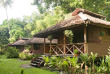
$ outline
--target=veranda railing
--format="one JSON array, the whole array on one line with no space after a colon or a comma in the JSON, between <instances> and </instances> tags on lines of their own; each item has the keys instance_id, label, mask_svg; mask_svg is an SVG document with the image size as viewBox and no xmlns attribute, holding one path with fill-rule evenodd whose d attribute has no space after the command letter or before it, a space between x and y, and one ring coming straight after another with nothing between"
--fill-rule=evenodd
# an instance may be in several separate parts
<instances>
[{"instance_id":1,"label":"veranda railing","mask_svg":"<svg viewBox=\"0 0 110 74\"><path fill-rule=\"evenodd\" d=\"M72 44L67 44L63 45L65 44L52 45L51 44L51 49L54 53L54 54L58 55L59 54L70 54L74 55L74 50L77 49L79 51L77 52L84 53L84 43L74 43Z\"/></svg>"}]
</instances>

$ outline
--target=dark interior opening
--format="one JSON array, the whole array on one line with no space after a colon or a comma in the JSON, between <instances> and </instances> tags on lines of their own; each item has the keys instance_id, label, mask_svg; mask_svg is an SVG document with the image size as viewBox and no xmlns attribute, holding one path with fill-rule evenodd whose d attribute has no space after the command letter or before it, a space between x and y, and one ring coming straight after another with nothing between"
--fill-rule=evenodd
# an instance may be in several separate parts
<instances>
[{"instance_id":1,"label":"dark interior opening","mask_svg":"<svg viewBox=\"0 0 110 74\"><path fill-rule=\"evenodd\" d=\"M34 44L33 47L35 50L38 50L40 45L36 44Z\"/></svg>"},{"instance_id":2,"label":"dark interior opening","mask_svg":"<svg viewBox=\"0 0 110 74\"><path fill-rule=\"evenodd\" d=\"M84 43L84 29L77 29L79 30L74 30L73 44L74 43Z\"/></svg>"}]
</instances>

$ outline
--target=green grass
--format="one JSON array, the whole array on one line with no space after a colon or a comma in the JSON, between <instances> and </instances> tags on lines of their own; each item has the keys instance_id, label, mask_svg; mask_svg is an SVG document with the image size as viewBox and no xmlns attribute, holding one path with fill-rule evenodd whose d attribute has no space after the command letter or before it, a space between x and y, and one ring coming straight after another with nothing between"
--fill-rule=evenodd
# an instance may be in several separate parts
<instances>
[{"instance_id":1,"label":"green grass","mask_svg":"<svg viewBox=\"0 0 110 74\"><path fill-rule=\"evenodd\" d=\"M24 69L24 74L59 74L56 72L52 72L48 70L44 70L39 68L21 68L20 65L30 63L30 61L19 61L19 59L2 59L4 58L0 59L1 63L0 61L0 74L21 74L21 70Z\"/></svg>"}]
</instances>

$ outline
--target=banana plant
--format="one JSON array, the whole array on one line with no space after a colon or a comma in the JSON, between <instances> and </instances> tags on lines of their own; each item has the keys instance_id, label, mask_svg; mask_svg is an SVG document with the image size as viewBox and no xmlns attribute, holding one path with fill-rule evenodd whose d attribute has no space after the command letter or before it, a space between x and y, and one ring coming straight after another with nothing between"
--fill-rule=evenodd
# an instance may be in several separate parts
<instances>
[{"instance_id":1,"label":"banana plant","mask_svg":"<svg viewBox=\"0 0 110 74\"><path fill-rule=\"evenodd\" d=\"M83 54L80 54L81 61L85 63L86 66L87 64L87 63L90 59L90 55L89 57L87 53Z\"/></svg>"},{"instance_id":2,"label":"banana plant","mask_svg":"<svg viewBox=\"0 0 110 74\"><path fill-rule=\"evenodd\" d=\"M108 65L108 69L110 73L110 55L106 55L106 62Z\"/></svg>"},{"instance_id":3,"label":"banana plant","mask_svg":"<svg viewBox=\"0 0 110 74\"><path fill-rule=\"evenodd\" d=\"M67 72L68 70L68 72L73 74L74 73L76 72L79 67L79 64L76 62L78 62L78 58L73 56L73 58L67 57L64 58L67 59L63 61L63 62L65 66Z\"/></svg>"},{"instance_id":4,"label":"banana plant","mask_svg":"<svg viewBox=\"0 0 110 74\"><path fill-rule=\"evenodd\" d=\"M90 59L90 55L89 57L87 53L84 54L80 54L81 61L84 63L85 63L85 74L87 74L87 72L88 68L87 63Z\"/></svg>"},{"instance_id":5,"label":"banana plant","mask_svg":"<svg viewBox=\"0 0 110 74\"><path fill-rule=\"evenodd\" d=\"M106 63L104 59L104 56L100 65L97 69L98 74L99 73L103 73L106 74L106 73L108 69Z\"/></svg>"},{"instance_id":6,"label":"banana plant","mask_svg":"<svg viewBox=\"0 0 110 74\"><path fill-rule=\"evenodd\" d=\"M91 56L90 56L92 60L92 64L93 62L92 67L93 73L95 71L95 67L94 62L98 54L97 53L93 54L93 52L91 52Z\"/></svg>"},{"instance_id":7,"label":"banana plant","mask_svg":"<svg viewBox=\"0 0 110 74\"><path fill-rule=\"evenodd\" d=\"M45 62L44 65L45 66L47 66L49 62L49 57L45 57L45 55L43 58Z\"/></svg>"},{"instance_id":8,"label":"banana plant","mask_svg":"<svg viewBox=\"0 0 110 74\"><path fill-rule=\"evenodd\" d=\"M63 70L63 64L62 61L63 63L63 58L59 57L57 57L56 62L57 69L61 71Z\"/></svg>"},{"instance_id":9,"label":"banana plant","mask_svg":"<svg viewBox=\"0 0 110 74\"><path fill-rule=\"evenodd\" d=\"M49 63L49 67L54 68L56 67L56 63L57 57L54 56L50 57L49 61L50 59Z\"/></svg>"}]
</instances>

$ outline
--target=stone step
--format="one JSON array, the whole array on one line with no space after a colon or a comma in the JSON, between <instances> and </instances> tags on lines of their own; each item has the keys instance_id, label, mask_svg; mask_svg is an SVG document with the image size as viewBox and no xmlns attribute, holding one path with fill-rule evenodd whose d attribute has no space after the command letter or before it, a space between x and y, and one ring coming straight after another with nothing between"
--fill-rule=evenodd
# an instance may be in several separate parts
<instances>
[{"instance_id":1,"label":"stone step","mask_svg":"<svg viewBox=\"0 0 110 74\"><path fill-rule=\"evenodd\" d=\"M38 57L39 59L43 59L43 57Z\"/></svg>"},{"instance_id":2,"label":"stone step","mask_svg":"<svg viewBox=\"0 0 110 74\"><path fill-rule=\"evenodd\" d=\"M33 63L29 64L32 66L37 66L37 64Z\"/></svg>"},{"instance_id":3,"label":"stone step","mask_svg":"<svg viewBox=\"0 0 110 74\"><path fill-rule=\"evenodd\" d=\"M40 61L44 59L39 59L38 57L37 61Z\"/></svg>"},{"instance_id":4,"label":"stone step","mask_svg":"<svg viewBox=\"0 0 110 74\"><path fill-rule=\"evenodd\" d=\"M31 65L36 67L40 67L43 66L44 62L43 57L38 57L38 58L31 61Z\"/></svg>"}]
</instances>

